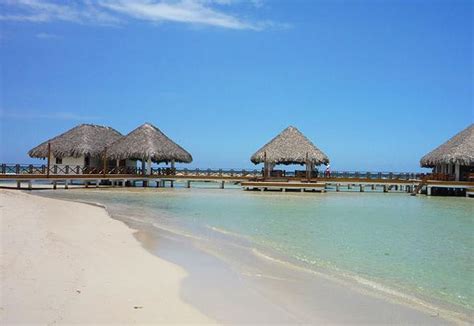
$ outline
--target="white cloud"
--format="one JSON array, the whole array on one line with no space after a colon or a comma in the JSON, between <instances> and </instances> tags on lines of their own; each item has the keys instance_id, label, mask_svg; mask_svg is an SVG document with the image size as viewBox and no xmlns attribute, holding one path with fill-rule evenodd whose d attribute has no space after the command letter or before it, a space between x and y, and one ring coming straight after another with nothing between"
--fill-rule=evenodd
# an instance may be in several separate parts
<instances>
[{"instance_id":1,"label":"white cloud","mask_svg":"<svg viewBox=\"0 0 474 326\"><path fill-rule=\"evenodd\" d=\"M11 21L37 23L43 23L55 21L62 21L83 24L114 25L123 24L131 19L153 22L171 22L187 24L202 25L241 30L245 29L254 30L261 30L267 28L279 28L284 25L268 21L253 21L239 17L238 15L227 12L232 8L246 4L250 4L254 9L262 6L263 0L252 0L245 2L241 0L118 0L84 0L72 2L58 2L34 0L3 0L0 10L4 13L0 15L0 21Z\"/></svg>"},{"instance_id":2,"label":"white cloud","mask_svg":"<svg viewBox=\"0 0 474 326\"><path fill-rule=\"evenodd\" d=\"M168 21L185 23L209 25L233 29L252 29L256 30L261 28L256 24L246 22L234 16L228 15L211 8L210 6L205 6L202 2L193 0L184 0L177 2L153 2L144 0L140 1L109 1L105 0L100 2L101 5L108 9L130 16L134 18L156 22Z\"/></svg>"},{"instance_id":3,"label":"white cloud","mask_svg":"<svg viewBox=\"0 0 474 326\"><path fill-rule=\"evenodd\" d=\"M3 4L21 13L5 14L0 15L0 20L31 22L41 23L55 21L63 21L84 24L91 23L103 25L112 25L120 23L120 19L108 13L98 9L94 3L88 0L83 1L80 3L75 3L67 5L45 1L33 0L6 0Z\"/></svg>"}]
</instances>

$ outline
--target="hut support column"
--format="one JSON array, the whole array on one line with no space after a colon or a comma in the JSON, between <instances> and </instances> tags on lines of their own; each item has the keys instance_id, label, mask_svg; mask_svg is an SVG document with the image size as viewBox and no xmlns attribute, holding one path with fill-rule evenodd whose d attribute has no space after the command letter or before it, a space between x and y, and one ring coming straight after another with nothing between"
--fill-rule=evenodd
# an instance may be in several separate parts
<instances>
[{"instance_id":1,"label":"hut support column","mask_svg":"<svg viewBox=\"0 0 474 326\"><path fill-rule=\"evenodd\" d=\"M28 190L32 190L32 181L30 181L32 180L28 181Z\"/></svg>"},{"instance_id":2,"label":"hut support column","mask_svg":"<svg viewBox=\"0 0 474 326\"><path fill-rule=\"evenodd\" d=\"M147 165L147 175L151 175L151 167L152 161L151 163L151 158L148 158Z\"/></svg>"},{"instance_id":3,"label":"hut support column","mask_svg":"<svg viewBox=\"0 0 474 326\"><path fill-rule=\"evenodd\" d=\"M47 176L49 179L50 171L50 167L51 151L51 145L48 141L48 149L47 166Z\"/></svg>"},{"instance_id":4,"label":"hut support column","mask_svg":"<svg viewBox=\"0 0 474 326\"><path fill-rule=\"evenodd\" d=\"M96 188L98 188L100 183L100 181L98 178L96 181Z\"/></svg>"},{"instance_id":5,"label":"hut support column","mask_svg":"<svg viewBox=\"0 0 474 326\"><path fill-rule=\"evenodd\" d=\"M430 196L431 196L432 192L432 188L433 187L429 186L427 188L427 195Z\"/></svg>"},{"instance_id":6,"label":"hut support column","mask_svg":"<svg viewBox=\"0 0 474 326\"><path fill-rule=\"evenodd\" d=\"M56 190L57 188L57 181L53 181L53 189Z\"/></svg>"},{"instance_id":7,"label":"hut support column","mask_svg":"<svg viewBox=\"0 0 474 326\"><path fill-rule=\"evenodd\" d=\"M221 181L220 185L220 189L224 189L224 181Z\"/></svg>"},{"instance_id":8,"label":"hut support column","mask_svg":"<svg viewBox=\"0 0 474 326\"><path fill-rule=\"evenodd\" d=\"M19 181L17 181L17 188L20 189L21 187L21 182Z\"/></svg>"},{"instance_id":9,"label":"hut support column","mask_svg":"<svg viewBox=\"0 0 474 326\"><path fill-rule=\"evenodd\" d=\"M460 165L461 164L457 163L455 165L455 181L459 181L460 179Z\"/></svg>"},{"instance_id":10,"label":"hut support column","mask_svg":"<svg viewBox=\"0 0 474 326\"><path fill-rule=\"evenodd\" d=\"M69 182L70 181L66 179L65 181L65 185L64 189L68 189L69 187L68 188Z\"/></svg>"}]
</instances>

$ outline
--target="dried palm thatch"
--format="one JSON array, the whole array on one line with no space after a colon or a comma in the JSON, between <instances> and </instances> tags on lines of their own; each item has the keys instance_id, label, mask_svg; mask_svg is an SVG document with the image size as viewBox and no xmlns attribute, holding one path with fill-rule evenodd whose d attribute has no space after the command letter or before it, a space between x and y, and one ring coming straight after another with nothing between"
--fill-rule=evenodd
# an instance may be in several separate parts
<instances>
[{"instance_id":1,"label":"dried palm thatch","mask_svg":"<svg viewBox=\"0 0 474 326\"><path fill-rule=\"evenodd\" d=\"M254 154L252 155L251 160L254 164L265 162L275 164L305 164L310 163L317 165L329 163L329 158L319 149L295 127L290 126L283 131L260 149Z\"/></svg>"},{"instance_id":2,"label":"dried palm thatch","mask_svg":"<svg viewBox=\"0 0 474 326\"><path fill-rule=\"evenodd\" d=\"M459 164L465 166L470 166L474 165L474 124L472 124L460 132L443 144L421 158L420 163L421 167L433 167L439 164Z\"/></svg>"},{"instance_id":3,"label":"dried palm thatch","mask_svg":"<svg viewBox=\"0 0 474 326\"><path fill-rule=\"evenodd\" d=\"M177 162L188 163L192 162L192 156L185 150L170 139L157 128L149 123L145 123L131 132L127 135L113 144L111 146L108 150L108 156L113 159L125 159L146 160L150 159L154 162L169 162L173 161Z\"/></svg>"},{"instance_id":4,"label":"dried palm thatch","mask_svg":"<svg viewBox=\"0 0 474 326\"><path fill-rule=\"evenodd\" d=\"M105 148L123 136L114 128L90 124L81 124L53 138L42 143L28 152L30 157L41 158L47 158L48 154L48 143L51 143L51 154L57 158L86 156L97 157L102 157Z\"/></svg>"}]
</instances>

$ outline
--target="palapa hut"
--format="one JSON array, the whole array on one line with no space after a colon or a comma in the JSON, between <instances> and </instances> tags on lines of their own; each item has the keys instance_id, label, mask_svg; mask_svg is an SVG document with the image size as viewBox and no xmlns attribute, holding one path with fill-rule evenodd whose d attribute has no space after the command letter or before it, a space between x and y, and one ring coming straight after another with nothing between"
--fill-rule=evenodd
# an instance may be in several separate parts
<instances>
[{"instance_id":1,"label":"palapa hut","mask_svg":"<svg viewBox=\"0 0 474 326\"><path fill-rule=\"evenodd\" d=\"M433 173L443 175L449 179L453 179L457 181L462 180L466 180L469 178L469 174L474 172L474 124L472 124L465 129L457 134L446 142L427 154L421 158L420 163L421 167L426 167L433 168Z\"/></svg>"},{"instance_id":2,"label":"palapa hut","mask_svg":"<svg viewBox=\"0 0 474 326\"><path fill-rule=\"evenodd\" d=\"M91 124L81 124L61 134L42 143L28 152L30 157L39 158L43 159L48 158L48 152L50 152L50 163L60 166L99 168L103 166L104 149L123 136L113 128L109 127Z\"/></svg>"},{"instance_id":3,"label":"palapa hut","mask_svg":"<svg viewBox=\"0 0 474 326\"><path fill-rule=\"evenodd\" d=\"M289 126L273 139L252 155L251 160L254 164L264 163L264 176L267 177L271 175L271 170L278 164L286 164L284 165L295 164L306 165L306 174L308 178L314 169L314 166L329 163L329 158L295 127Z\"/></svg>"},{"instance_id":4,"label":"palapa hut","mask_svg":"<svg viewBox=\"0 0 474 326\"><path fill-rule=\"evenodd\" d=\"M163 162L170 163L173 168L175 162L184 163L188 163L192 162L192 155L175 143L157 128L149 123L145 123L131 132L127 135L113 144L109 149L107 153L109 158L120 160L124 159L135 160L141 160L143 171L145 170L145 162L148 162L147 174L151 174L151 162L159 163Z\"/></svg>"}]
</instances>

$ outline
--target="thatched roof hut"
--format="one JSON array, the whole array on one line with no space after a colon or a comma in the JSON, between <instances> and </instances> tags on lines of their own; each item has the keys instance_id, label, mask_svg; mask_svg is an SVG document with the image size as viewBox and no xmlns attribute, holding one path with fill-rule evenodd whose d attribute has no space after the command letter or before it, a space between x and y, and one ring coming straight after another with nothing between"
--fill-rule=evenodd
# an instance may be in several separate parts
<instances>
[{"instance_id":1,"label":"thatched roof hut","mask_svg":"<svg viewBox=\"0 0 474 326\"><path fill-rule=\"evenodd\" d=\"M145 123L131 132L127 135L111 145L107 152L109 157L113 159L130 159L146 161L150 160L157 163L164 162L177 162L188 163L192 162L192 155L175 143L157 128L151 124Z\"/></svg>"},{"instance_id":2,"label":"thatched roof hut","mask_svg":"<svg viewBox=\"0 0 474 326\"><path fill-rule=\"evenodd\" d=\"M251 160L254 164L265 162L271 164L306 164L317 165L329 163L329 158L319 149L295 127L289 126L273 139L252 155Z\"/></svg>"},{"instance_id":3,"label":"thatched roof hut","mask_svg":"<svg viewBox=\"0 0 474 326\"><path fill-rule=\"evenodd\" d=\"M57 136L42 143L28 152L30 157L41 158L47 158L48 154L48 143L51 143L51 153L55 158L73 157L77 158L83 156L98 157L102 156L105 148L122 137L121 133L110 127L88 124L81 124Z\"/></svg>"},{"instance_id":4,"label":"thatched roof hut","mask_svg":"<svg viewBox=\"0 0 474 326\"><path fill-rule=\"evenodd\" d=\"M474 124L472 124L465 129L457 134L446 142L427 154L421 158L420 163L421 167L433 167L442 164L457 164L463 166L470 166L474 165Z\"/></svg>"}]
</instances>

